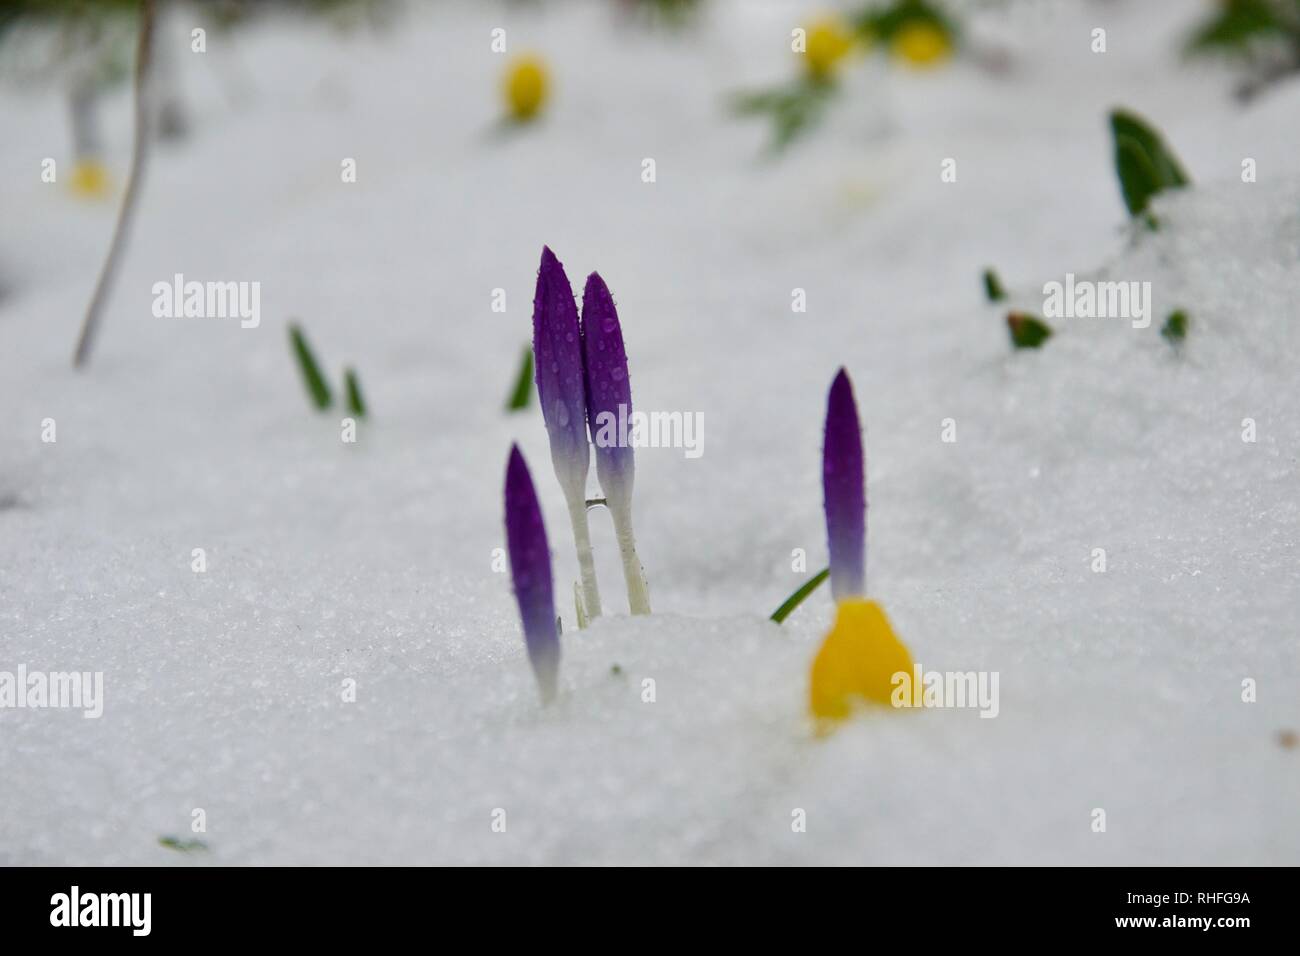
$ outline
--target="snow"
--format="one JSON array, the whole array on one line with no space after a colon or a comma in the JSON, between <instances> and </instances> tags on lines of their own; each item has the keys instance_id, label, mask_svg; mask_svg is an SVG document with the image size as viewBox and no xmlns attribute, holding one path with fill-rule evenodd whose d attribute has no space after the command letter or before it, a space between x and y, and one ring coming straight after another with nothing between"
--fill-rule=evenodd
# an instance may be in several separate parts
<instances>
[{"instance_id":1,"label":"snow","mask_svg":"<svg viewBox=\"0 0 1300 956\"><path fill-rule=\"evenodd\" d=\"M767 128L725 115L727 93L790 76L788 37L803 5L712 3L695 33L644 32L589 4L416 6L388 33L349 35L276 18L180 61L195 134L157 152L130 251L89 371L73 373L70 353L115 214L38 180L42 156L71 167L56 93L3 90L1 298L0 668L104 671L105 714L0 708L0 864L577 863L967 863L1272 864L1300 862L1296 757L1276 736L1300 723L1296 626L1300 589L1295 290L1300 271L1299 85L1282 85L1243 112L1224 69L1181 61L1176 43L1200 9L1184 3L1013 5L977 15L973 36L1014 56L1005 75L964 58L931 75L862 62L828 124L777 162L762 159ZM591 514L607 616L579 634L571 611L576 562L539 412L502 413L529 325L532 284L543 243L557 251L574 281L598 268L619 302L637 407L704 414L704 455L639 450L634 517L656 615L629 619L609 515ZM808 666L833 613L822 589L780 627L765 618L807 575L791 571L791 549L807 549L809 574L824 562L819 450L826 389L841 363L851 371L867 432L870 590L925 668L1000 672L1000 711L870 712L822 739L805 718ZM501 487L510 441L521 443L543 500L564 627L560 700L539 707L507 578L491 568L503 540ZM996 266L1018 306L1041 312L1041 284L1064 276L1151 281L1156 318L1147 330L1113 319L1062 320L1042 351L1011 353L999 310L981 301L979 271ZM1197 185L1158 200L1159 233L1131 233L1113 177L1105 111L1122 103L1157 123ZM355 446L341 443L337 417L310 412L286 344L288 319L299 319L337 387L345 363L357 367L373 413ZM487 48L492 26L551 62L556 94L541 126L508 134L495 127L502 60ZM262 321L154 318L150 287L180 272L190 279L261 281ZM119 182L130 145L127 96L116 94L103 121ZM1182 355L1157 334L1173 307L1192 316ZM157 845L161 834L203 838L209 851L182 855ZM1108 27L1109 53L1088 51L1094 25ZM358 183L340 183L342 158L357 158ZM958 159L958 182L939 182L942 158ZM794 287L807 289L808 313L790 313ZM1240 182L1245 156L1257 159L1259 182ZM189 833L192 809L206 810L207 833ZM641 182L642 158L656 159L657 183ZM57 420L57 443L40 441L44 418ZM496 287L507 289L507 313L489 309ZM1093 548L1106 549L1107 573L1092 573Z\"/></svg>"}]
</instances>

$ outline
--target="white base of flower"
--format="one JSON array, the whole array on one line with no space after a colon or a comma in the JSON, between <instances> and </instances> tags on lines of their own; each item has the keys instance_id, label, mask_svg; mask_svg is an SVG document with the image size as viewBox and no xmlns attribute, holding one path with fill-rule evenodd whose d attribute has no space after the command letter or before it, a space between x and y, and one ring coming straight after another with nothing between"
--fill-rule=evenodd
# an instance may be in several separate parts
<instances>
[{"instance_id":1,"label":"white base of flower","mask_svg":"<svg viewBox=\"0 0 1300 956\"><path fill-rule=\"evenodd\" d=\"M586 620L595 619L601 615L601 602L598 589L588 523L586 504L582 488L577 495L565 495L570 516L582 583L582 605Z\"/></svg>"},{"instance_id":2,"label":"white base of flower","mask_svg":"<svg viewBox=\"0 0 1300 956\"><path fill-rule=\"evenodd\" d=\"M647 615L651 613L648 595L648 588L643 567L636 553L634 536L632 527L630 506L625 504L615 505L611 503L610 512L614 524L622 561L630 610L633 615Z\"/></svg>"}]
</instances>

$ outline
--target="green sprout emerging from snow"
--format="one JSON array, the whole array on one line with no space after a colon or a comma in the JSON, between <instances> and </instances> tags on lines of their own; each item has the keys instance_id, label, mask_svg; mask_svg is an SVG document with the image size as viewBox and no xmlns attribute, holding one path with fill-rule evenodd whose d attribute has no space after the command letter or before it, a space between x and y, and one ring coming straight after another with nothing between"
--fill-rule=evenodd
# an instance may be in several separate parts
<instances>
[{"instance_id":1,"label":"green sprout emerging from snow","mask_svg":"<svg viewBox=\"0 0 1300 956\"><path fill-rule=\"evenodd\" d=\"M208 846L204 841L195 839L187 840L182 840L175 836L167 835L158 837L158 843L163 847L185 853L208 850Z\"/></svg>"},{"instance_id":2,"label":"green sprout emerging from snow","mask_svg":"<svg viewBox=\"0 0 1300 956\"><path fill-rule=\"evenodd\" d=\"M294 324L289 327L293 351L306 387L314 405L319 410L326 410L332 403L332 393L312 350L300 326Z\"/></svg>"},{"instance_id":3,"label":"green sprout emerging from snow","mask_svg":"<svg viewBox=\"0 0 1300 956\"><path fill-rule=\"evenodd\" d=\"M525 409L529 406L532 393L534 376L533 353L531 346L525 345L519 368L510 396L507 401L506 410L511 412Z\"/></svg>"},{"instance_id":4,"label":"green sprout emerging from snow","mask_svg":"<svg viewBox=\"0 0 1300 956\"><path fill-rule=\"evenodd\" d=\"M780 624L822 583L829 577L829 567L823 569L802 585L783 602L769 618L773 621Z\"/></svg>"},{"instance_id":5,"label":"green sprout emerging from snow","mask_svg":"<svg viewBox=\"0 0 1300 956\"><path fill-rule=\"evenodd\" d=\"M1179 309L1169 315L1159 333L1172 345L1176 347L1182 344L1186 337L1188 326L1188 318L1185 310Z\"/></svg>"},{"instance_id":6,"label":"green sprout emerging from snow","mask_svg":"<svg viewBox=\"0 0 1300 956\"><path fill-rule=\"evenodd\" d=\"M323 371L301 327L295 323L289 327L292 350L310 399L317 410L324 411L333 405L333 392ZM359 377L354 368L349 367L344 370L343 395L348 414L356 418L365 418L369 412L359 383Z\"/></svg>"},{"instance_id":7,"label":"green sprout emerging from snow","mask_svg":"<svg viewBox=\"0 0 1300 956\"><path fill-rule=\"evenodd\" d=\"M1123 199L1131 216L1144 218L1149 228L1156 229L1158 224L1148 209L1151 198L1165 189L1179 188L1189 185L1190 181L1180 164L1157 131L1139 116L1124 110L1114 110L1109 117L1115 150L1114 161Z\"/></svg>"},{"instance_id":8,"label":"green sprout emerging from snow","mask_svg":"<svg viewBox=\"0 0 1300 956\"><path fill-rule=\"evenodd\" d=\"M990 267L984 270L982 278L986 297L989 302L999 302L1006 299L1006 292L995 270Z\"/></svg>"},{"instance_id":9,"label":"green sprout emerging from snow","mask_svg":"<svg viewBox=\"0 0 1300 956\"><path fill-rule=\"evenodd\" d=\"M367 413L366 407L359 384L359 379L354 369L349 368L345 370L345 388L348 412L356 418L364 418Z\"/></svg>"},{"instance_id":10,"label":"green sprout emerging from snow","mask_svg":"<svg viewBox=\"0 0 1300 956\"><path fill-rule=\"evenodd\" d=\"M1013 311L1008 314L1006 319L1011 340L1014 347L1018 349L1029 348L1039 348L1053 334L1051 327L1035 316L1027 313Z\"/></svg>"}]
</instances>

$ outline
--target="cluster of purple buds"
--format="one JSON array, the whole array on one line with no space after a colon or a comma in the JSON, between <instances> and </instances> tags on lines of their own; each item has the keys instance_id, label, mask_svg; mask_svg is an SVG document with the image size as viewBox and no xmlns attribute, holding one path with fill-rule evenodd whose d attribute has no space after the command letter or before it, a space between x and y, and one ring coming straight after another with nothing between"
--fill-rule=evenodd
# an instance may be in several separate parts
<instances>
[{"instance_id":1,"label":"cluster of purple buds","mask_svg":"<svg viewBox=\"0 0 1300 956\"><path fill-rule=\"evenodd\" d=\"M574 589L579 627L602 613L588 523L587 480L590 467L592 438L596 438L596 472L618 541L631 613L650 614L646 578L635 548L631 511L634 476L634 454L632 446L607 439L613 430L601 424L628 418L632 411L626 352L615 303L604 281L594 272L587 278L580 317L565 269L551 250L544 247L536 286L533 317L534 367L539 400L549 440L552 462L570 517L581 579ZM512 574L529 653L545 700L554 694L559 655L549 554L535 491L523 458L515 447L506 472L506 527Z\"/></svg>"}]
</instances>

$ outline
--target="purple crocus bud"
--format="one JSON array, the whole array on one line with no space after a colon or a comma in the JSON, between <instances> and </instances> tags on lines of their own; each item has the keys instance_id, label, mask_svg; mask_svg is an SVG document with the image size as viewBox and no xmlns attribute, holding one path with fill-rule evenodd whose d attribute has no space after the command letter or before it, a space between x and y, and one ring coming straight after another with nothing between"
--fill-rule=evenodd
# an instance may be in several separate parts
<instances>
[{"instance_id":1,"label":"purple crocus bud","mask_svg":"<svg viewBox=\"0 0 1300 956\"><path fill-rule=\"evenodd\" d=\"M634 452L626 433L632 410L631 394L623 336L614 301L605 283L598 273L593 272L587 279L584 291L582 314L589 427L596 449L596 464L599 481L607 497L612 494L631 497L634 473Z\"/></svg>"},{"instance_id":2,"label":"purple crocus bud","mask_svg":"<svg viewBox=\"0 0 1300 956\"><path fill-rule=\"evenodd\" d=\"M560 649L554 605L550 553L540 507L528 468L517 446L513 445L509 456L504 489L506 536L513 583L529 659L540 688L543 704L555 698L558 679Z\"/></svg>"},{"instance_id":3,"label":"purple crocus bud","mask_svg":"<svg viewBox=\"0 0 1300 956\"><path fill-rule=\"evenodd\" d=\"M586 511L586 483L591 460L587 434L586 395L581 332L571 286L562 265L549 248L544 246L536 287L533 313L535 373L539 399L550 443L553 466L569 511L582 582L582 605L579 618L594 619L602 614Z\"/></svg>"},{"instance_id":4,"label":"purple crocus bud","mask_svg":"<svg viewBox=\"0 0 1300 956\"><path fill-rule=\"evenodd\" d=\"M833 382L828 396L823 455L823 484L832 595L837 602L865 595L866 499L862 435L851 382L845 370L841 367Z\"/></svg>"},{"instance_id":5,"label":"purple crocus bud","mask_svg":"<svg viewBox=\"0 0 1300 956\"><path fill-rule=\"evenodd\" d=\"M630 382L621 327L613 299L603 279L594 271L587 279L584 291L582 317L589 426L596 449L596 471L613 521L622 559L630 611L634 614L649 614L650 609L644 573L636 552L631 513L631 503L634 480L634 452L628 431L632 410Z\"/></svg>"},{"instance_id":6,"label":"purple crocus bud","mask_svg":"<svg viewBox=\"0 0 1300 956\"><path fill-rule=\"evenodd\" d=\"M581 334L578 315L571 286L563 267L549 247L544 247L536 286L533 315L535 375L539 398L557 477L568 493L576 486L584 493L590 458L586 427L585 391Z\"/></svg>"}]
</instances>

